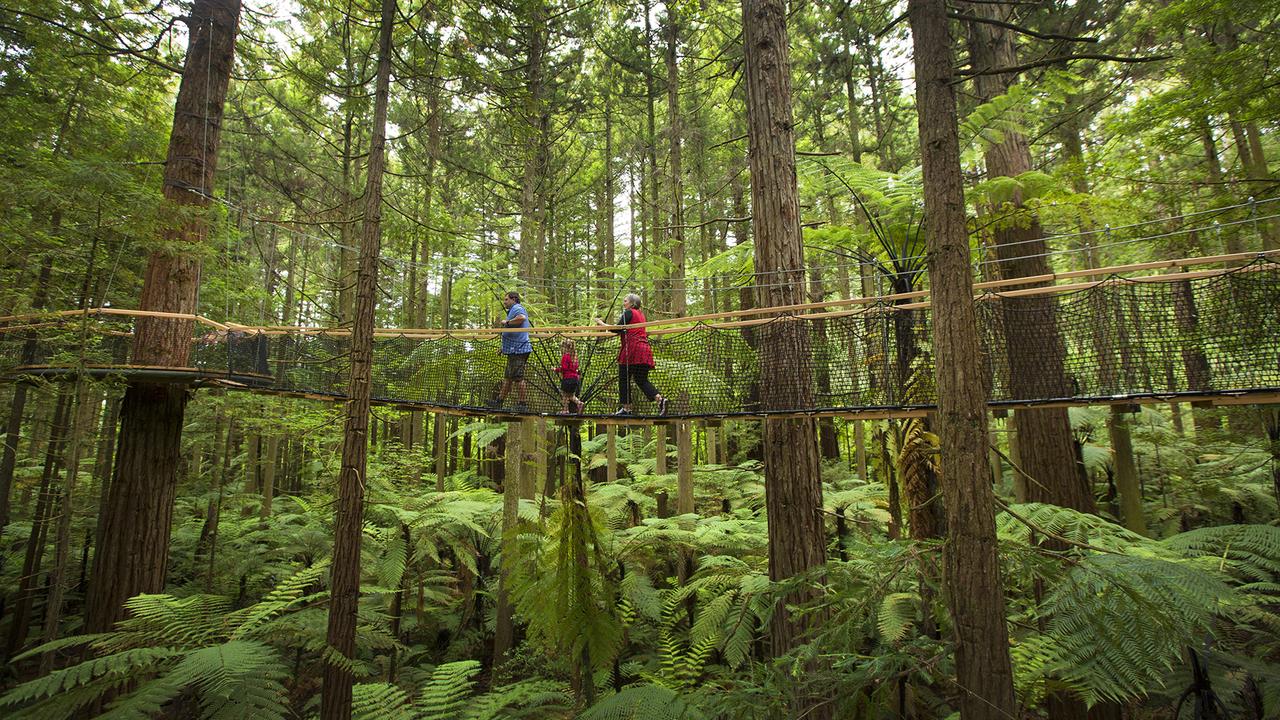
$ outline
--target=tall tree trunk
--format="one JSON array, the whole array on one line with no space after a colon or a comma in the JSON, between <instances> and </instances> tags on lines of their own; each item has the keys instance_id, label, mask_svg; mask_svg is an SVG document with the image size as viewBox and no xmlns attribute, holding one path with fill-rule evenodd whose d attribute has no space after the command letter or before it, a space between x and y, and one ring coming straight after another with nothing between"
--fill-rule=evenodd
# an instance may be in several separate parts
<instances>
[{"instance_id":1,"label":"tall tree trunk","mask_svg":"<svg viewBox=\"0 0 1280 720\"><path fill-rule=\"evenodd\" d=\"M1005 607L995 533L994 500L985 460L987 425L986 404L974 306L959 147L953 69L954 53L945 0L909 0L908 11L913 40L920 141L923 162L928 267L933 303L942 481L949 536L943 551L945 590L953 622L961 715L966 720L1005 720L1019 714L1014 696Z\"/></svg>"},{"instance_id":2,"label":"tall tree trunk","mask_svg":"<svg viewBox=\"0 0 1280 720\"><path fill-rule=\"evenodd\" d=\"M683 515L695 512L693 474L693 454L691 425L689 421L681 421L676 423L677 447L677 513Z\"/></svg>"},{"instance_id":3,"label":"tall tree trunk","mask_svg":"<svg viewBox=\"0 0 1280 720\"><path fill-rule=\"evenodd\" d=\"M1045 295L1001 300L1005 332L1011 339L1008 345L1010 388L1015 398L1064 398L1071 394L1065 371L1065 349L1058 328L1055 298ZM1037 481L1029 489L1031 499L1089 512L1095 509L1092 495L1077 471L1069 417L1065 408L1015 410L1024 470ZM1049 273L1045 243L1037 217L1024 208L1020 190L1016 190L1007 210L1028 216L1004 221L994 229L996 250L1004 277L1022 277ZM978 70L1017 66L1017 55L1011 30L984 21L1005 22L1010 11L1004 2L970 6L973 19L968 23L971 64ZM988 146L984 153L988 178L1015 177L1033 169L1028 141L1020 132L1006 132L1002 142ZM979 102L986 102L1006 92L1017 80L1012 74L976 74L974 82Z\"/></svg>"},{"instance_id":4,"label":"tall tree trunk","mask_svg":"<svg viewBox=\"0 0 1280 720\"><path fill-rule=\"evenodd\" d=\"M506 478L502 485L503 508L502 537L503 551L495 607L495 628L493 661L494 671L494 686L498 684L497 677L508 660L514 647L513 604L510 597L509 576L516 561L513 545L507 541L507 534L518 521L519 490L518 485L522 462L522 448L520 422L507 422L506 462Z\"/></svg>"},{"instance_id":5,"label":"tall tree trunk","mask_svg":"<svg viewBox=\"0 0 1280 720\"><path fill-rule=\"evenodd\" d=\"M526 94L523 120L526 132L530 133L530 141L527 146L522 180L519 264L520 278L527 281L544 276L541 258L543 251L546 192L544 188L546 168L546 145L549 115L546 106L545 58L547 39L547 10L542 0L533 0L530 21L525 71Z\"/></svg>"},{"instance_id":6,"label":"tall tree trunk","mask_svg":"<svg viewBox=\"0 0 1280 720\"><path fill-rule=\"evenodd\" d=\"M429 84L426 156L423 183L423 219L424 225L420 230L422 235L419 255L415 258L417 263L422 266L424 281L427 276L432 252L431 240L436 187L435 178L438 157L441 153L441 149L443 112L440 106L441 87L439 82L433 79ZM413 328L424 328L427 324L429 297L425 287L417 288L417 304L413 307L412 318Z\"/></svg>"},{"instance_id":7,"label":"tall tree trunk","mask_svg":"<svg viewBox=\"0 0 1280 720\"><path fill-rule=\"evenodd\" d=\"M101 530L86 609L85 632L104 632L122 617L124 600L143 592L156 593L164 587L187 387L175 384L130 383L124 395L114 478L99 523ZM149 256L139 306L141 310L180 313L195 313L200 269L200 251L209 231L206 209L213 187L225 99L231 72L241 6L240 0L195 0L189 16L190 42L176 104L162 191L168 203L192 209L182 224L162 231L163 248ZM193 329L192 321L140 317L136 322L132 361L135 365L187 366Z\"/></svg>"},{"instance_id":8,"label":"tall tree trunk","mask_svg":"<svg viewBox=\"0 0 1280 720\"><path fill-rule=\"evenodd\" d=\"M16 594L11 606L11 622L4 657L10 658L20 651L26 640L29 629L29 622L46 543L48 526L52 515L51 509L52 501L51 485L56 474L60 471L63 460L62 450L66 440L67 424L71 395L64 385L59 390L48 442L45 447L45 457L23 565Z\"/></svg>"},{"instance_id":9,"label":"tall tree trunk","mask_svg":"<svg viewBox=\"0 0 1280 720\"><path fill-rule=\"evenodd\" d=\"M612 295L610 281L613 277L612 268L615 261L615 244L614 199L617 193L614 165L613 132L613 108L612 99L606 86L603 112L604 116L604 175L602 181L602 196L597 210L600 214L598 230L597 273L599 290L597 294L597 299L600 306L604 306ZM612 63L606 60L606 67L612 70Z\"/></svg>"},{"instance_id":10,"label":"tall tree trunk","mask_svg":"<svg viewBox=\"0 0 1280 720\"><path fill-rule=\"evenodd\" d=\"M386 126L391 63L391 40L396 8L395 0L382 0L373 120L366 183L351 346L351 369L336 509L334 549L331 576L331 593L326 642L330 652L340 657L325 660L321 705L321 720L348 720L351 716L351 703L354 678L348 659L354 660L358 603L360 587L360 552L363 527L363 505L368 451L374 317L377 300L377 269L381 238L382 185L385 163Z\"/></svg>"},{"instance_id":11,"label":"tall tree trunk","mask_svg":"<svg viewBox=\"0 0 1280 720\"><path fill-rule=\"evenodd\" d=\"M27 384L19 383L15 386L0 457L0 535L8 524L11 510L10 499L13 477L16 466L17 447L21 431L21 423L25 410L27 395ZM84 79L78 78L68 100L52 149L54 159L64 155L64 141L69 135L78 108ZM31 310L45 310L55 254L50 251L42 260L32 296ZM25 338L20 354L21 364L27 365L35 362L37 347L37 334L32 330ZM58 208L50 212L49 223L50 236L60 235L62 212ZM94 234L88 270L85 276L85 285L89 281L98 244L98 235ZM82 284L80 308L84 309L87 292ZM0 565L3 565L3 554L0 552Z\"/></svg>"},{"instance_id":12,"label":"tall tree trunk","mask_svg":"<svg viewBox=\"0 0 1280 720\"><path fill-rule=\"evenodd\" d=\"M644 232L640 242L640 259L643 263L647 249L658 253L658 233L659 181L656 146L657 142L656 123L656 94L653 64L650 50L654 43L651 16L651 0L644 0L645 50L644 74L646 98L646 132L642 172L641 205L644 218ZM632 274L635 269L633 261ZM654 293L660 298L660 293Z\"/></svg>"},{"instance_id":13,"label":"tall tree trunk","mask_svg":"<svg viewBox=\"0 0 1280 720\"><path fill-rule=\"evenodd\" d=\"M434 440L436 487L437 492L445 492L445 479L447 472L447 465L449 444L447 433L447 417L440 413L434 413Z\"/></svg>"},{"instance_id":14,"label":"tall tree trunk","mask_svg":"<svg viewBox=\"0 0 1280 720\"><path fill-rule=\"evenodd\" d=\"M0 534L10 521L12 485L16 465L18 446L21 434L22 420L26 410L28 387L27 383L16 383L4 434L2 455L0 455ZM44 309L47 299L49 282L52 274L53 254L48 254L42 262L33 293L31 306L33 310ZM30 364L35 361L37 349L37 337L34 331L30 331L23 344L21 352L21 364Z\"/></svg>"},{"instance_id":15,"label":"tall tree trunk","mask_svg":"<svg viewBox=\"0 0 1280 720\"><path fill-rule=\"evenodd\" d=\"M1108 429L1113 455L1116 485L1120 496L1122 516L1125 527L1134 532L1145 535L1147 531L1143 510L1141 489L1135 464L1130 430L1126 414L1121 406L1111 406L1108 421Z\"/></svg>"},{"instance_id":16,"label":"tall tree trunk","mask_svg":"<svg viewBox=\"0 0 1280 720\"><path fill-rule=\"evenodd\" d=\"M667 38L665 58L667 77L669 159L671 178L671 223L669 251L672 264L669 310L676 316L683 316L686 311L685 259L686 255L684 220L682 163L682 149L683 131L680 114L679 77L677 51L680 27L675 4L667 3L667 14L666 31Z\"/></svg>"},{"instance_id":17,"label":"tall tree trunk","mask_svg":"<svg viewBox=\"0 0 1280 720\"><path fill-rule=\"evenodd\" d=\"M273 434L267 438L267 449L262 476L262 499L259 514L260 519L265 520L270 519L275 494L276 476L280 437Z\"/></svg>"},{"instance_id":18,"label":"tall tree trunk","mask_svg":"<svg viewBox=\"0 0 1280 720\"><path fill-rule=\"evenodd\" d=\"M779 0L743 0L744 72L746 81L752 226L755 243L755 269L762 285L757 296L762 307L802 303L805 273L798 203L789 52L785 4ZM826 551L821 478L815 422L810 418L769 418L764 427L766 494L769 541L769 572L771 580L779 581L826 564ZM761 384L761 402L767 412L812 406L812 374L806 361L810 356L809 328L797 320L767 324L758 332L761 376L780 380ZM804 623L790 614L788 605L813 599L817 590L804 588L777 605L771 627L773 653L778 657L796 647L807 628L822 621L821 612L808 616ZM831 717L832 707L824 698L814 695L802 698L796 713L812 719Z\"/></svg>"},{"instance_id":19,"label":"tall tree trunk","mask_svg":"<svg viewBox=\"0 0 1280 720\"><path fill-rule=\"evenodd\" d=\"M71 520L74 509L77 481L87 435L97 409L97 403L90 402L91 397L97 398L81 380L73 393L75 409L64 464L66 471L59 500L55 541L54 567L49 576L49 587L42 632L41 645L58 639L67 579L71 540ZM42 675L52 669L53 653L43 653L40 659L40 671Z\"/></svg>"}]
</instances>

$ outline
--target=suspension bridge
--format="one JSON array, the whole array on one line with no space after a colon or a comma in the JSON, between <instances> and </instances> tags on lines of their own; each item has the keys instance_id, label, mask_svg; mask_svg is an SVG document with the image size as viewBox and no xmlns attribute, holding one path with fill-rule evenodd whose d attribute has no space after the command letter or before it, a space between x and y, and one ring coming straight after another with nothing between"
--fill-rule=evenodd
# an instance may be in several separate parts
<instances>
[{"instance_id":1,"label":"suspension bridge","mask_svg":"<svg viewBox=\"0 0 1280 720\"><path fill-rule=\"evenodd\" d=\"M1280 250L1185 258L977 283L975 298L985 380L991 408L1204 401L1219 404L1280 402ZM668 400L667 418L747 418L771 415L824 415L871 418L925 415L936 406L931 330L934 309L927 289L914 292L656 320L645 324L657 366L649 377ZM0 317L0 375L12 382L89 376L226 388L264 394L345 401L350 367L350 332L340 328L256 326L214 321L201 316L104 308ZM504 372L499 328L422 329L385 327L374 334L373 402L407 409L480 416L556 415L562 408L557 373L562 338L575 339L581 367L584 416L608 420L617 407L617 336L592 325L532 328L526 407L490 408ZM187 362L173 368L131 363L135 325L143 320L178 324L191 338ZM760 349L770 334L788 326L803 328L802 354L779 365ZM764 383L783 384L795 403L763 408L759 394ZM618 422L654 422L658 406L640 402L633 418L612 418Z\"/></svg>"}]
</instances>

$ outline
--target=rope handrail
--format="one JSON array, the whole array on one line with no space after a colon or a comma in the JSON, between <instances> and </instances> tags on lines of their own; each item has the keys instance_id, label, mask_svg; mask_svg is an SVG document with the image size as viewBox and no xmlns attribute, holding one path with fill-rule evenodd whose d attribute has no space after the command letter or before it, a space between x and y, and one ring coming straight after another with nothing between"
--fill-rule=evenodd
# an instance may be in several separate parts
<instances>
[{"instance_id":1,"label":"rope handrail","mask_svg":"<svg viewBox=\"0 0 1280 720\"><path fill-rule=\"evenodd\" d=\"M609 331L594 325L571 325L522 328L377 328L374 335L420 339L447 337L487 337L508 333L526 332L538 337L557 335L576 338L599 338L611 336L613 330L644 327L651 335L687 331L689 326L701 325L713 329L733 329L768 323L780 317L804 320L828 319L866 313L910 311L930 307L929 289L910 292L836 300L733 310L672 318L666 318L628 325L611 325ZM1280 250L1258 251L1136 263L974 283L975 301L998 297L1021 297L1082 291L1110 282L1172 282L1250 270L1244 266L1221 269L1131 277L1117 277L1124 274L1206 265L1255 261L1254 269L1271 269L1275 263L1264 260L1274 257L1280 260ZM110 315L194 321L224 332L238 331L250 334L299 335L317 334L341 336L351 333L346 328L272 325L259 326L230 322L221 323L200 315L114 308L88 308L0 317L0 324L74 316ZM1102 280L1056 285L1045 284L1061 280L1105 276ZM31 324L0 326L0 333L31 329ZM834 308L853 308L842 312L815 312ZM729 318L753 318L729 322L715 322ZM1038 285L1030 288L1011 289L1022 285Z\"/></svg>"},{"instance_id":2,"label":"rope handrail","mask_svg":"<svg viewBox=\"0 0 1280 720\"><path fill-rule=\"evenodd\" d=\"M553 414L575 405L564 384L563 337L597 338L576 343L580 383L572 384L593 418L621 410L702 418L754 415L885 413L896 415L935 403L934 309L927 292L894 298L859 299L862 304L818 303L816 309L779 314L780 308L759 309L746 316L655 324L648 349L626 364L622 338L597 328L534 329L528 354L503 355L498 329L383 332L374 341L373 398L384 404L474 415ZM1121 402L1131 398L1248 397L1272 403L1280 388L1280 262L1273 253L1210 257L1230 260L1224 268L1196 258L1059 274L1061 284L979 286L974 305L983 383L992 407ZM271 331L233 323L212 323L198 315L103 308L57 313L0 328L0 382L110 376L128 381L226 387L302 398L341 399L348 387L352 350L349 332L327 328ZM180 367L151 367L137 350L132 331L156 321L189 336L190 354ZM759 392L767 382L782 400L765 406ZM511 375L523 382L513 398L500 391ZM767 351L781 341L795 350L783 357ZM1115 272L1134 269L1171 271L1137 275Z\"/></svg>"}]
</instances>

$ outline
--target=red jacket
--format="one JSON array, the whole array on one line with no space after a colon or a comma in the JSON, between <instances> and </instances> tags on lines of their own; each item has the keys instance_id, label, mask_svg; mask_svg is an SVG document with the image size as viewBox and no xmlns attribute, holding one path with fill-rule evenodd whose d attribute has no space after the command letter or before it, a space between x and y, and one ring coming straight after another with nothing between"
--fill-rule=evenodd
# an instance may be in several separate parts
<instances>
[{"instance_id":1,"label":"red jacket","mask_svg":"<svg viewBox=\"0 0 1280 720\"><path fill-rule=\"evenodd\" d=\"M647 330L643 327L620 330L621 344L618 359L619 365L631 365L646 366L651 368L655 366L652 351L647 336ZM641 324L646 322L645 315L638 309L628 309L623 311L619 325Z\"/></svg>"},{"instance_id":2,"label":"red jacket","mask_svg":"<svg viewBox=\"0 0 1280 720\"><path fill-rule=\"evenodd\" d=\"M579 378L579 366L577 360L568 353L563 353L559 367L556 368L557 372L565 379L574 379Z\"/></svg>"}]
</instances>

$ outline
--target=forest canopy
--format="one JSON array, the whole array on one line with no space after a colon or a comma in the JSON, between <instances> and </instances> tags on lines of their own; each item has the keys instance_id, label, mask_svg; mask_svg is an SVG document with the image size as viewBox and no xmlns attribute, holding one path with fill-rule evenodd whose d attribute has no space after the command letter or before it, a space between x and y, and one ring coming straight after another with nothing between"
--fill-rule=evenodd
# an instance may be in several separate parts
<instances>
[{"instance_id":1,"label":"forest canopy","mask_svg":"<svg viewBox=\"0 0 1280 720\"><path fill-rule=\"evenodd\" d=\"M1272 718L1280 716L1280 386L1275 278L1280 224L1280 5L1262 0L890 0L866 3L363 0L0 1L0 657L0 710L6 717L779 718ZM473 393L397 404L385 395L388 369L420 392ZM731 324L803 303L807 323ZM235 361L252 368L216 383L188 369ZM287 362L324 381L282 396ZM525 370L516 332L499 339L494 326L533 332L537 349ZM682 347L658 328L703 316ZM1115 268L1160 290L1100 284ZM1080 356L1119 359L1083 379ZM973 295L1003 286L1026 291L982 304ZM604 323L657 322L646 331L598 329ZM1001 398L1035 398L1040 404L987 408ZM298 361L301 337L323 351Z\"/></svg>"}]
</instances>

